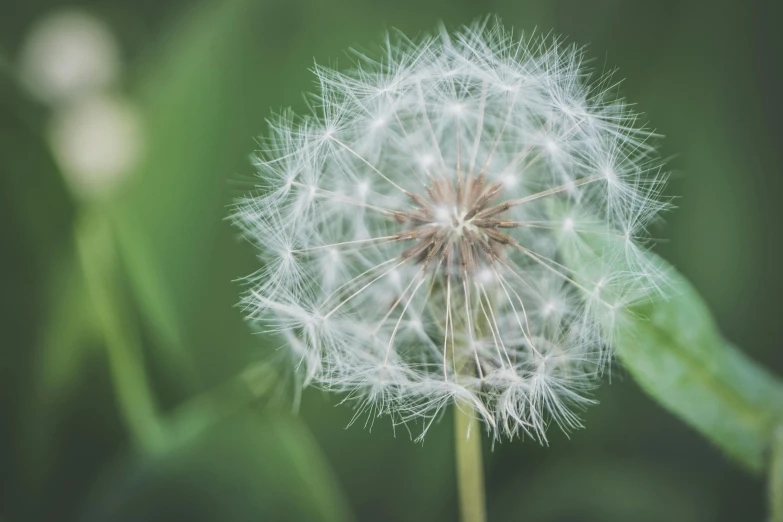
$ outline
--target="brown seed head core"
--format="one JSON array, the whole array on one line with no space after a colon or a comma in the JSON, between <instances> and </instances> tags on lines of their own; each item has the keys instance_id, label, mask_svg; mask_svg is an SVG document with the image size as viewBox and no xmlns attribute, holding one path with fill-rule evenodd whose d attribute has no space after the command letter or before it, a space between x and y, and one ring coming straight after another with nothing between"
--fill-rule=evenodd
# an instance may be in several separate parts
<instances>
[{"instance_id":1,"label":"brown seed head core","mask_svg":"<svg viewBox=\"0 0 783 522\"><path fill-rule=\"evenodd\" d=\"M516 240L498 229L516 227L522 225L517 221L494 218L515 204L513 200L490 206L502 194L503 184L498 182L487 183L486 174L482 173L475 177L469 175L465 181L458 175L456 185L444 177L430 178L430 185L425 187L425 195L405 192L415 206L409 211L395 213L394 218L401 224L409 225L410 229L397 235L397 239L416 240L415 244L401 253L401 259L413 259L427 267L436 259L436 266L443 268L449 276L456 271L464 281L478 269L480 263L491 265L497 261L504 245L517 245Z\"/></svg>"}]
</instances>

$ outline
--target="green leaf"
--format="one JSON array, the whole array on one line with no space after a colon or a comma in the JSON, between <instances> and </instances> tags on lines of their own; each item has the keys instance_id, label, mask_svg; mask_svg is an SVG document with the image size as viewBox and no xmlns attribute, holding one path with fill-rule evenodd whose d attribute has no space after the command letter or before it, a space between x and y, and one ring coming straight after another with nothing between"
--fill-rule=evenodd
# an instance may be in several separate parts
<instances>
[{"instance_id":1,"label":"green leaf","mask_svg":"<svg viewBox=\"0 0 783 522\"><path fill-rule=\"evenodd\" d=\"M775 427L783 418L783 383L732 345L723 339L705 304L693 287L679 274L669 269L676 294L665 300L660 298L634 307L631 311L639 315L618 328L615 338L615 348L621 360L644 389L658 401L751 470L759 471L765 468L765 459Z\"/></svg>"},{"instance_id":2,"label":"green leaf","mask_svg":"<svg viewBox=\"0 0 783 522\"><path fill-rule=\"evenodd\" d=\"M783 419L783 383L728 342L723 338L706 305L692 285L672 267L653 254L647 254L649 262L663 269L670 287L665 296L651 295L621 313L612 325L604 325L608 334L612 334L614 350L624 365L648 394L746 467L755 472L765 469L767 454L775 428ZM599 262L601 244L579 249L566 249L564 253L570 266L591 267Z\"/></svg>"},{"instance_id":3,"label":"green leaf","mask_svg":"<svg viewBox=\"0 0 783 522\"><path fill-rule=\"evenodd\" d=\"M37 494L51 471L57 444L51 433L62 419L60 411L71 397L96 347L97 331L93 310L84 290L84 280L74 257L71 228L77 210L45 140L45 111L29 99L14 77L12 67L0 57L0 209L0 234L3 238L2 287L6 296L12 296L0 319L0 330L4 332L5 362L9 371L0 384L3 397L0 406L8 415L7 444L13 486L28 494ZM8 496L19 501L20 497L15 490Z\"/></svg>"},{"instance_id":4,"label":"green leaf","mask_svg":"<svg viewBox=\"0 0 783 522\"><path fill-rule=\"evenodd\" d=\"M145 162L134 175L114 210L113 224L125 264L145 318L152 326L170 368L169 375L174 376L189 372L188 355L181 346L192 346L194 339L186 335L193 312L205 304L197 298L208 274L209 258L225 214L225 181L239 161L244 160L252 135L245 124L237 124L240 107L235 92L239 84L235 57L242 56L248 48L241 41L246 32L238 24L244 19L249 1L238 0L199 5L167 39L165 45L144 70L136 97L145 117L147 150ZM230 301L225 307L232 312Z\"/></svg>"},{"instance_id":5,"label":"green leaf","mask_svg":"<svg viewBox=\"0 0 783 522\"><path fill-rule=\"evenodd\" d=\"M250 255L243 258L236 232L226 220L232 200L251 188L249 155L254 146L254 137L263 131L270 104L283 103L279 94L287 91L283 82L271 81L291 56L269 4L247 0L196 3L139 71L139 83L134 96L144 116L147 144L144 162L132 176L113 209L113 228L142 315L156 337L157 353L169 380L179 380L189 392L203 387L202 377L210 384L221 382L249 360L248 352L257 345L235 307L240 289L233 280L252 271ZM302 65L303 75L311 61L309 57ZM285 20L294 30L297 20Z\"/></svg>"},{"instance_id":6,"label":"green leaf","mask_svg":"<svg viewBox=\"0 0 783 522\"><path fill-rule=\"evenodd\" d=\"M35 496L40 494L43 486L52 471L57 451L57 439L52 436L63 417L61 410L73 400L73 395L78 389L89 363L99 351L99 331L93 306L86 293L83 274L70 251L59 258L59 263L52 267L52 276L47 278L48 288L46 303L39 327L39 336L35 344L35 365L29 377L27 396L16 429L20 447L18 451L19 480L23 488Z\"/></svg>"}]
</instances>

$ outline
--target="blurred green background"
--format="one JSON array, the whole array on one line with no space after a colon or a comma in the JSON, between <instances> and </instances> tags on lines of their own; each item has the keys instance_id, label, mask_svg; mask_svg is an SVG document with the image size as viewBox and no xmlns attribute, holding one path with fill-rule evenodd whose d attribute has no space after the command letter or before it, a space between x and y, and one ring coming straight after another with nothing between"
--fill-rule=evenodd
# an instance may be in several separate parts
<instances>
[{"instance_id":1,"label":"blurred green background","mask_svg":"<svg viewBox=\"0 0 783 522\"><path fill-rule=\"evenodd\" d=\"M693 282L707 300L727 337L772 370L783 374L783 273L780 269L783 180L783 81L780 1L745 2L581 0L246 0L208 1L96 0L67 4L54 0L0 0L0 495L0 521L103 520L222 521L295 520L456 521L451 416L446 414L420 445L382 418L369 431L358 425L345 429L354 412L335 397L308 389L296 415L284 381L261 362L275 352L275 340L251 334L235 305L241 288L234 280L258 268L253 252L225 219L232 200L253 186L249 157L271 111L286 106L304 110L303 92L313 90L312 61L346 63L345 48L371 45L393 26L411 35L432 30L440 19L452 27L493 12L515 29L551 31L587 45L597 71L618 67L622 91L664 136L662 152L674 174L668 193L679 197L655 248ZM503 442L485 450L489 520L564 521L760 521L765 517L764 481L745 472L655 403L616 365L595 396L601 402L583 415L587 427L568 438L552 429L549 448L530 441Z\"/></svg>"}]
</instances>

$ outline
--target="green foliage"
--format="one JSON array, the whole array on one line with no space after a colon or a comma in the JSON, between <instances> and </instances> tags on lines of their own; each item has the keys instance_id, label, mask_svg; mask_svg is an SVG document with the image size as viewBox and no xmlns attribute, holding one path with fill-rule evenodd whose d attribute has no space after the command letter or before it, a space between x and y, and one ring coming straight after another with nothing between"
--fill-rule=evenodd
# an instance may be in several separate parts
<instances>
[{"instance_id":1,"label":"green foliage","mask_svg":"<svg viewBox=\"0 0 783 522\"><path fill-rule=\"evenodd\" d=\"M650 395L723 449L742 464L755 471L765 469L772 433L783 420L783 383L722 338L705 304L692 286L681 276L669 270L673 281L674 295L667 299L659 299L632 307L631 312L639 317L622 319L615 336L616 351L624 364Z\"/></svg>"},{"instance_id":2,"label":"green foliage","mask_svg":"<svg viewBox=\"0 0 783 522\"><path fill-rule=\"evenodd\" d=\"M166 453L155 455L132 455L122 460L97 491L83 518L86 522L110 520L121 521L149 520L148 506L151 502L159 511L171 514L172 519L193 520L219 520L227 522L270 520L338 522L349 522L353 519L335 484L335 479L308 431L301 423L277 416L240 414L235 415Z\"/></svg>"},{"instance_id":3,"label":"green foliage","mask_svg":"<svg viewBox=\"0 0 783 522\"><path fill-rule=\"evenodd\" d=\"M34 499L46 495L48 486L64 481L55 465L63 460L61 436L70 434L59 423L98 364L109 375L114 394L98 394L87 401L88 407L115 407L141 460L162 472L173 466L186 473L174 473L174 479L199 490L217 474L242 491L243 502L221 511L241 513L240 520L276 519L340 521L352 519L321 452L300 421L280 412L229 420L255 400L261 384L267 389L276 379L268 371L251 384L241 377L214 388L248 363L244 348L256 344L234 307L236 287L230 280L243 271L222 264L206 288L202 283L219 257L225 204L232 199L223 183L245 159L263 117L246 110L252 92L238 98L235 89L243 83L246 64L236 64L231 75L223 65L252 45L252 30L234 31L239 20L248 24L247 9L254 3L239 1L199 7L144 70L138 100L147 117L148 140L147 161L116 199L74 205L50 156L43 134L43 109L23 102L12 80L3 76L0 133L0 162L10 197L8 204L25 228L21 237L45 277L45 310L33 378L20 432L24 453L14 464L24 471L22 491ZM223 339L219 350L212 344L199 372L194 350L187 344L193 341L194 310L210 317L215 337ZM168 414L159 404L157 381L191 398ZM199 303L200 292L212 298L216 281L224 290L223 299ZM221 372L202 372L214 361L229 360ZM47 506L30 507L33 518L46 515ZM109 488L103 492L107 499L122 493ZM204 502L223 503L215 487L215 495ZM137 300L129 299L127 282L131 282ZM112 452L121 449L122 440L115 440ZM89 482L71 479L83 490ZM57 496L51 504L64 509ZM90 382L91 389L100 390L100 383ZM93 348L105 346L104 356ZM16 510L25 510L17 497ZM77 497L67 504L82 503Z\"/></svg>"},{"instance_id":4,"label":"green foliage","mask_svg":"<svg viewBox=\"0 0 783 522\"><path fill-rule=\"evenodd\" d=\"M667 285L662 294L650 292L603 326L613 338L613 347L623 364L647 393L746 467L756 472L766 469L772 435L783 420L783 383L725 340L722 336L706 305L691 284L664 261L650 253L645 261L660 267ZM613 239L591 237L582 249L567 251L564 255L577 267L600 263L601 245ZM583 280L584 286L593 288L589 282Z\"/></svg>"},{"instance_id":5,"label":"green foliage","mask_svg":"<svg viewBox=\"0 0 783 522\"><path fill-rule=\"evenodd\" d=\"M1 329L6 335L4 346L15 346L17 331L31 309L37 313L38 328L29 339L26 352L35 354L37 363L29 375L16 371L0 379L0 386L10 386L4 395L20 397L12 385L17 383L26 393L11 406L19 411L17 436L22 442L20 450L15 453L16 463L22 470L15 483L27 487L38 487L51 464L54 443L48 435L59 420L58 413L74 390L96 345L97 330L92 319L93 309L86 293L80 268L74 257L71 228L76 210L42 133L45 112L27 97L16 81L11 66L0 56L0 128L0 218L14 232L4 238L4 270L12 269L11 276L3 281L3 293L8 296L17 296L0 320ZM6 349L0 369L13 364L12 352Z\"/></svg>"}]
</instances>

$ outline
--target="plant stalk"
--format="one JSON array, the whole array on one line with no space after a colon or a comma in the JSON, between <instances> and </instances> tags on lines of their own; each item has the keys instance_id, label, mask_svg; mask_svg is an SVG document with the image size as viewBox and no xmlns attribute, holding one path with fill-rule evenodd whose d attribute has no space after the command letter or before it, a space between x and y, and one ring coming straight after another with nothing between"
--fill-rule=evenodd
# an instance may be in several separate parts
<instances>
[{"instance_id":1,"label":"plant stalk","mask_svg":"<svg viewBox=\"0 0 783 522\"><path fill-rule=\"evenodd\" d=\"M455 452L458 490L460 507L461 522L486 522L485 496L480 431L478 422L470 408L464 405L459 406L455 405Z\"/></svg>"},{"instance_id":2,"label":"plant stalk","mask_svg":"<svg viewBox=\"0 0 783 522\"><path fill-rule=\"evenodd\" d=\"M144 367L142 351L137 334L128 323L128 311L123 309L115 274L112 270L114 262L111 230L103 214L94 210L82 216L75 229L77 250L86 281L88 293L93 302L98 322L103 332L112 379L120 411L135 443L145 451L154 452L163 447L164 441L163 428L159 420L154 397Z\"/></svg>"}]
</instances>

